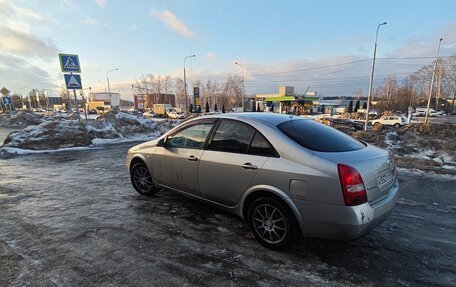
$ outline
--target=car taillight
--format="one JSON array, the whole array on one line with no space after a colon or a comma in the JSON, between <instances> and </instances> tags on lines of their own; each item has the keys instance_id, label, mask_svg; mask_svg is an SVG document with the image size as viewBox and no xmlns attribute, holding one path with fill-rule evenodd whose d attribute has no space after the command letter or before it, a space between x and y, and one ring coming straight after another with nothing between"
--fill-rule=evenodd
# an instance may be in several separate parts
<instances>
[{"instance_id":1,"label":"car taillight","mask_svg":"<svg viewBox=\"0 0 456 287\"><path fill-rule=\"evenodd\" d=\"M342 164L338 164L338 172L344 198L345 205L349 206L353 206L362 204L367 202L367 196L365 187L361 176L359 172L353 167Z\"/></svg>"}]
</instances>

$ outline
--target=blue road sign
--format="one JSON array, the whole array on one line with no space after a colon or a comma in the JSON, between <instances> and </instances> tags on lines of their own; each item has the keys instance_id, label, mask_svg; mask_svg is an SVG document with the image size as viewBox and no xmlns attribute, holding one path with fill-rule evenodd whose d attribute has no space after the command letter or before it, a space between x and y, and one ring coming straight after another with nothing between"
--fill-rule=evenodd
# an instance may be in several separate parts
<instances>
[{"instance_id":1,"label":"blue road sign","mask_svg":"<svg viewBox=\"0 0 456 287\"><path fill-rule=\"evenodd\" d=\"M81 71L78 55L72 54L59 54L60 63L62 72L67 72L80 73Z\"/></svg>"},{"instance_id":2,"label":"blue road sign","mask_svg":"<svg viewBox=\"0 0 456 287\"><path fill-rule=\"evenodd\" d=\"M64 74L64 76L67 90L68 89L82 89L82 85L81 76L78 74Z\"/></svg>"}]
</instances>

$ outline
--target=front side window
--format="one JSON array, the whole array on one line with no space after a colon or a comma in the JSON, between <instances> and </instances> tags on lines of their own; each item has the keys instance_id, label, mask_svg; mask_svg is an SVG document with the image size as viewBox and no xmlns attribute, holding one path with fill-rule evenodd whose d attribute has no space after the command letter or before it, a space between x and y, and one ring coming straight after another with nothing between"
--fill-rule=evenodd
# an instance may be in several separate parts
<instances>
[{"instance_id":1,"label":"front side window","mask_svg":"<svg viewBox=\"0 0 456 287\"><path fill-rule=\"evenodd\" d=\"M207 122L196 124L183 129L172 135L168 136L167 141L166 139L165 147L181 148L202 149L213 125L213 123Z\"/></svg>"},{"instance_id":2,"label":"front side window","mask_svg":"<svg viewBox=\"0 0 456 287\"><path fill-rule=\"evenodd\" d=\"M255 133L255 129L248 125L240 122L229 120L222 120L216 131L216 132L208 148L208 149L218 151L238 153L242 153L246 154L248 152L249 146L253 138Z\"/></svg>"}]
</instances>

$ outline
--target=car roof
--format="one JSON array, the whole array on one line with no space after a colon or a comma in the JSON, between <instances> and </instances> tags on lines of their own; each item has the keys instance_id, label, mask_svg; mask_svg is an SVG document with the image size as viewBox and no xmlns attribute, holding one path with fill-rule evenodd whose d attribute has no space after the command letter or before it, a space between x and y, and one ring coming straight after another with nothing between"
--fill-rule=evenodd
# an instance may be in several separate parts
<instances>
[{"instance_id":1,"label":"car roof","mask_svg":"<svg viewBox=\"0 0 456 287\"><path fill-rule=\"evenodd\" d=\"M307 120L303 118L293 115L286 115L273 113L257 112L245 112L241 113L227 113L215 115L209 115L204 117L211 118L224 118L228 119L249 120L253 120L263 122L268 124L277 125L284 122L288 121L292 119L294 120L298 119Z\"/></svg>"}]
</instances>

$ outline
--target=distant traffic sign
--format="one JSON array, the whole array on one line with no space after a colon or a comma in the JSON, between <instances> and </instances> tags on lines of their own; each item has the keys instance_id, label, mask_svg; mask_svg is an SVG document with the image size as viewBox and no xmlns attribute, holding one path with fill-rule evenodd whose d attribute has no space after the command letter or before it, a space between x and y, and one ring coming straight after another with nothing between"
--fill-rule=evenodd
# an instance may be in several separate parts
<instances>
[{"instance_id":1,"label":"distant traffic sign","mask_svg":"<svg viewBox=\"0 0 456 287\"><path fill-rule=\"evenodd\" d=\"M4 96L8 96L10 92L10 90L9 90L5 87L3 87L0 91L0 93Z\"/></svg>"},{"instance_id":2,"label":"distant traffic sign","mask_svg":"<svg viewBox=\"0 0 456 287\"><path fill-rule=\"evenodd\" d=\"M61 54L60 52L59 56L61 68L62 73L63 72L69 72L80 73L81 71L78 55L72 54Z\"/></svg>"},{"instance_id":3,"label":"distant traffic sign","mask_svg":"<svg viewBox=\"0 0 456 287\"><path fill-rule=\"evenodd\" d=\"M64 76L67 90L68 89L82 89L82 85L81 76L77 74L64 74Z\"/></svg>"}]
</instances>

